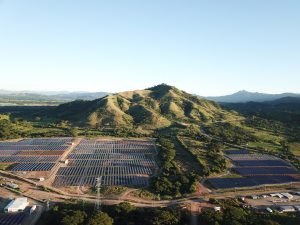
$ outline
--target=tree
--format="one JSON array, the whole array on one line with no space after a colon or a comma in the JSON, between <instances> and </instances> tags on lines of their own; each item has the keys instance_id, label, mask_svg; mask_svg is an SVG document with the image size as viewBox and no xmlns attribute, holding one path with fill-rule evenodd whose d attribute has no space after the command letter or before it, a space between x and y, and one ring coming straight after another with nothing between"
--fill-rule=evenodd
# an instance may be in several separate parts
<instances>
[{"instance_id":1,"label":"tree","mask_svg":"<svg viewBox=\"0 0 300 225\"><path fill-rule=\"evenodd\" d=\"M152 224L155 225L174 225L179 224L180 220L172 211L161 210L157 210L155 213L154 217L152 219Z\"/></svg>"},{"instance_id":2,"label":"tree","mask_svg":"<svg viewBox=\"0 0 300 225\"><path fill-rule=\"evenodd\" d=\"M232 207L228 207L224 212L223 221L224 225L232 225L245 224L246 218L246 214L244 210L240 208Z\"/></svg>"},{"instance_id":3,"label":"tree","mask_svg":"<svg viewBox=\"0 0 300 225\"><path fill-rule=\"evenodd\" d=\"M127 202L123 202L116 206L116 209L115 209L117 213L130 214L128 213L132 212L136 210L136 207Z\"/></svg>"},{"instance_id":4,"label":"tree","mask_svg":"<svg viewBox=\"0 0 300 225\"><path fill-rule=\"evenodd\" d=\"M87 224L88 225L111 225L113 224L113 220L107 213L101 212L97 212L99 213L94 214L90 219Z\"/></svg>"},{"instance_id":5,"label":"tree","mask_svg":"<svg viewBox=\"0 0 300 225\"><path fill-rule=\"evenodd\" d=\"M114 218L114 224L121 225L128 225L135 224L137 209L136 207L127 202L122 202L114 208L113 212L114 213L110 215Z\"/></svg>"},{"instance_id":6,"label":"tree","mask_svg":"<svg viewBox=\"0 0 300 225\"><path fill-rule=\"evenodd\" d=\"M265 220L261 222L261 225L281 225L277 222L272 220Z\"/></svg>"},{"instance_id":7,"label":"tree","mask_svg":"<svg viewBox=\"0 0 300 225\"><path fill-rule=\"evenodd\" d=\"M203 209L201 214L200 217L200 221L207 225L217 225L221 224L223 219L222 217L222 213L220 212L214 212L213 210L209 209Z\"/></svg>"},{"instance_id":8,"label":"tree","mask_svg":"<svg viewBox=\"0 0 300 225\"><path fill-rule=\"evenodd\" d=\"M79 131L77 127L71 127L70 129L69 127L69 132L71 136L76 137L78 136Z\"/></svg>"},{"instance_id":9,"label":"tree","mask_svg":"<svg viewBox=\"0 0 300 225\"><path fill-rule=\"evenodd\" d=\"M69 214L63 217L61 223L64 225L78 225L83 224L83 223L87 217L87 214L85 212L78 210L76 211L74 211L70 216Z\"/></svg>"}]
</instances>

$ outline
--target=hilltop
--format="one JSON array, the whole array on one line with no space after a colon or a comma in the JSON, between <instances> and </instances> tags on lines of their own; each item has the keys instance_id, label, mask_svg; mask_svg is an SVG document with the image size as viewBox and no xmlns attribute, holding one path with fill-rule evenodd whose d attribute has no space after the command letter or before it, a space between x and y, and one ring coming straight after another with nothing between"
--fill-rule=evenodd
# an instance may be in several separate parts
<instances>
[{"instance_id":1,"label":"hilltop","mask_svg":"<svg viewBox=\"0 0 300 225\"><path fill-rule=\"evenodd\" d=\"M154 129L166 127L172 124L172 122L183 122L187 123L212 121L224 116L225 112L221 109L219 105L214 102L200 98L171 86L165 84L161 84L156 86L142 90L128 91L110 95L91 101L75 101L63 104L54 109L53 114L56 118L67 120L71 122L96 128L99 127L118 127L122 126L131 128Z\"/></svg>"}]
</instances>

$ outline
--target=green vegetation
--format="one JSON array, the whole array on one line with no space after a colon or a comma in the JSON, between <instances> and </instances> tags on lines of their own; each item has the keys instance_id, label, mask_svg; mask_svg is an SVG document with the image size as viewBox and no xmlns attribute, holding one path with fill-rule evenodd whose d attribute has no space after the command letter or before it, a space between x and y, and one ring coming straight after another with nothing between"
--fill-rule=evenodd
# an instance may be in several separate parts
<instances>
[{"instance_id":1,"label":"green vegetation","mask_svg":"<svg viewBox=\"0 0 300 225\"><path fill-rule=\"evenodd\" d=\"M300 126L300 98L284 98L280 99L274 101L261 103L254 102L244 103L233 103L225 104L226 108L235 110L239 112L245 116L255 116L269 120L275 121L279 121L285 124L295 125Z\"/></svg>"},{"instance_id":2,"label":"green vegetation","mask_svg":"<svg viewBox=\"0 0 300 225\"><path fill-rule=\"evenodd\" d=\"M239 144L244 144L248 142L253 142L257 141L257 138L246 130L238 126L230 124L231 123L225 122L227 123L216 123L212 125L206 127L206 131L210 134L216 137L220 138L224 141L230 143Z\"/></svg>"},{"instance_id":3,"label":"green vegetation","mask_svg":"<svg viewBox=\"0 0 300 225\"><path fill-rule=\"evenodd\" d=\"M293 142L288 144L291 152L295 155L298 156L300 156L300 142Z\"/></svg>"},{"instance_id":4,"label":"green vegetation","mask_svg":"<svg viewBox=\"0 0 300 225\"><path fill-rule=\"evenodd\" d=\"M220 118L224 113L218 105L214 103L194 96L167 85L163 84L144 90L129 92L125 92L107 96L103 98L92 101L76 101L69 103L63 104L53 110L52 116L60 120L67 120L78 125L101 129L109 127L111 128L122 127L138 130L143 133L148 133L156 129L167 127L176 121L187 122L205 122L216 118Z\"/></svg>"},{"instance_id":5,"label":"green vegetation","mask_svg":"<svg viewBox=\"0 0 300 225\"><path fill-rule=\"evenodd\" d=\"M126 191L127 189L127 187L119 186L105 186L107 187L103 187L101 190L101 193L105 195L118 195Z\"/></svg>"},{"instance_id":6,"label":"green vegetation","mask_svg":"<svg viewBox=\"0 0 300 225\"><path fill-rule=\"evenodd\" d=\"M64 203L60 203L56 205L50 210L43 213L37 225L108 225L142 225L140 224L149 225L188 225L188 218L186 214L176 207L155 209L157 208L137 208L125 202L115 206L103 206L100 212L93 210L94 206L86 203L84 207L80 204Z\"/></svg>"},{"instance_id":7,"label":"green vegetation","mask_svg":"<svg viewBox=\"0 0 300 225\"><path fill-rule=\"evenodd\" d=\"M64 215L61 221L62 224L65 225L79 225L84 223L87 217L87 214L85 212L78 210L74 211L70 211L69 214L67 211L66 215Z\"/></svg>"},{"instance_id":8,"label":"green vegetation","mask_svg":"<svg viewBox=\"0 0 300 225\"><path fill-rule=\"evenodd\" d=\"M294 155L290 148L290 146L286 143L288 142L282 141L281 144L281 148L279 152L279 156L284 159L287 160L289 160L294 166L300 170L300 159Z\"/></svg>"},{"instance_id":9,"label":"green vegetation","mask_svg":"<svg viewBox=\"0 0 300 225\"><path fill-rule=\"evenodd\" d=\"M176 155L175 145L169 139L165 138L160 138L158 141L161 146L159 153L159 157L161 160L161 166L160 164L161 171L158 176L157 176L152 179L152 183L151 187L154 192L166 198L173 198L174 196L179 197L184 194L194 192L195 188L196 177L195 173L184 174L182 170L174 163L174 159Z\"/></svg>"},{"instance_id":10,"label":"green vegetation","mask_svg":"<svg viewBox=\"0 0 300 225\"><path fill-rule=\"evenodd\" d=\"M83 204L68 203L59 203L53 207L48 211L44 212L39 220L38 225L98 225L154 225L188 225L191 221L190 212L184 211L177 207L157 208L137 208L125 202L115 206L103 206L101 213L93 210L95 206L88 204L81 205ZM300 217L299 213L274 213L258 212L251 209L245 209L241 207L240 203L234 200L218 200L210 199L211 203L222 207L222 212L216 212L209 208L204 208L198 218L198 225L280 225L294 225L299 223Z\"/></svg>"},{"instance_id":11,"label":"green vegetation","mask_svg":"<svg viewBox=\"0 0 300 225\"><path fill-rule=\"evenodd\" d=\"M112 225L114 220L106 213L102 212L97 212L92 215L92 216L88 221L87 225Z\"/></svg>"},{"instance_id":12,"label":"green vegetation","mask_svg":"<svg viewBox=\"0 0 300 225\"><path fill-rule=\"evenodd\" d=\"M10 168L10 164L0 163L0 170L6 170L9 166Z\"/></svg>"},{"instance_id":13,"label":"green vegetation","mask_svg":"<svg viewBox=\"0 0 300 225\"><path fill-rule=\"evenodd\" d=\"M21 120L11 120L9 116L10 115L0 115L0 140L4 140L9 139L18 138L22 136L25 136L30 130L31 132L33 128L31 124L25 121Z\"/></svg>"},{"instance_id":14,"label":"green vegetation","mask_svg":"<svg viewBox=\"0 0 300 225\"><path fill-rule=\"evenodd\" d=\"M198 162L201 169L200 175L203 176L208 176L214 173L220 173L226 170L227 167L225 158L224 157L222 151L224 147L223 145L216 141L203 139L202 138L201 136L198 136L196 140L192 138L189 138L192 136L178 136L177 138L183 148L184 148L192 154Z\"/></svg>"}]
</instances>

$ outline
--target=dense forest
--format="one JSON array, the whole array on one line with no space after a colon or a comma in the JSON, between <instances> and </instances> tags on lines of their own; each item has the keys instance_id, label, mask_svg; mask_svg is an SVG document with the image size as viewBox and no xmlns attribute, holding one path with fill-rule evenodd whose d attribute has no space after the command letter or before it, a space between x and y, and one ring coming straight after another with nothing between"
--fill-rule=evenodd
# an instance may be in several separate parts
<instances>
[{"instance_id":1,"label":"dense forest","mask_svg":"<svg viewBox=\"0 0 300 225\"><path fill-rule=\"evenodd\" d=\"M191 215L190 212L181 209L177 207L157 208L138 208L125 202L115 206L103 206L101 211L94 210L94 206L86 203L77 204L73 203L59 203L43 214L38 225L142 225L186 225L190 224L191 220L196 221L196 225L295 225L299 223L300 219L300 215L295 213L281 214L276 213L270 214L254 211L250 209L241 208L238 202L231 200L217 202L224 209L220 212L216 212L208 208L204 208L200 215Z\"/></svg>"}]
</instances>

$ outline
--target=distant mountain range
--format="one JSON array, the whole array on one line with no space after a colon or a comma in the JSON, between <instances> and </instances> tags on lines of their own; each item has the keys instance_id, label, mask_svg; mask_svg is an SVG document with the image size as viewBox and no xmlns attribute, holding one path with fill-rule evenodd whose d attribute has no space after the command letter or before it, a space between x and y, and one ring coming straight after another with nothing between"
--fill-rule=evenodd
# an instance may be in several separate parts
<instances>
[{"instance_id":1,"label":"distant mountain range","mask_svg":"<svg viewBox=\"0 0 300 225\"><path fill-rule=\"evenodd\" d=\"M262 102L271 101L288 97L300 97L300 94L292 93L273 94L269 94L254 92L250 92L243 90L230 95L211 97L203 97L207 99L218 102L229 103L236 103L255 102Z\"/></svg>"},{"instance_id":2,"label":"distant mountain range","mask_svg":"<svg viewBox=\"0 0 300 225\"><path fill-rule=\"evenodd\" d=\"M81 99L82 100L92 100L103 97L109 94L105 92L53 92L43 92L21 91L16 91L0 90L0 104L3 105L56 105L62 103L68 102Z\"/></svg>"}]
</instances>

